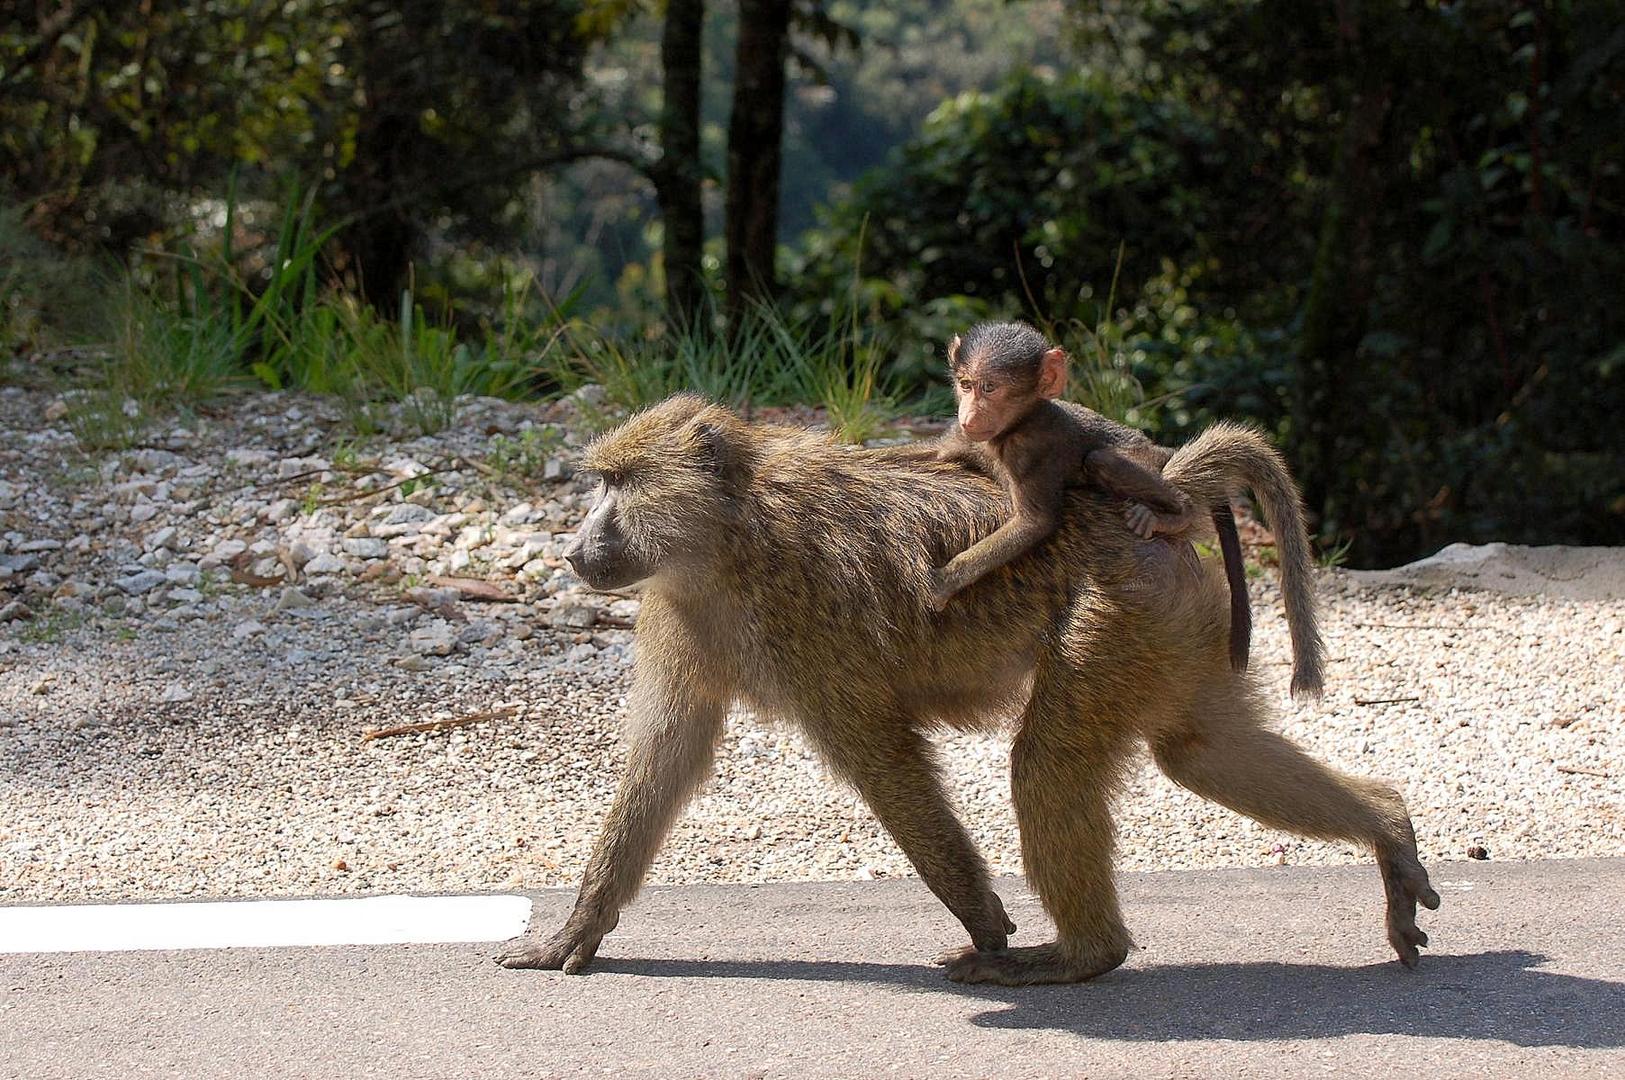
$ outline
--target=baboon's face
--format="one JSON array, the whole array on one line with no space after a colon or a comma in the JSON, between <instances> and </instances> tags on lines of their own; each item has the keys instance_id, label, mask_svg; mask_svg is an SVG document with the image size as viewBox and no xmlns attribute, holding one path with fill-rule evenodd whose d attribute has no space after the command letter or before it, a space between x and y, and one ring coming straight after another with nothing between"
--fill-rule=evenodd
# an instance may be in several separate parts
<instances>
[{"instance_id":1,"label":"baboon's face","mask_svg":"<svg viewBox=\"0 0 1625 1080\"><path fill-rule=\"evenodd\" d=\"M564 557L586 584L595 589L614 589L633 584L651 575L654 569L633 557L622 517L623 485L609 476L604 476L593 506L564 552Z\"/></svg>"},{"instance_id":2,"label":"baboon's face","mask_svg":"<svg viewBox=\"0 0 1625 1080\"><path fill-rule=\"evenodd\" d=\"M729 447L728 414L686 394L637 415L590 446L583 457L583 467L601 478L596 501L563 555L589 587L602 590L620 588L679 570L714 551L727 499L724 463Z\"/></svg>"}]
</instances>

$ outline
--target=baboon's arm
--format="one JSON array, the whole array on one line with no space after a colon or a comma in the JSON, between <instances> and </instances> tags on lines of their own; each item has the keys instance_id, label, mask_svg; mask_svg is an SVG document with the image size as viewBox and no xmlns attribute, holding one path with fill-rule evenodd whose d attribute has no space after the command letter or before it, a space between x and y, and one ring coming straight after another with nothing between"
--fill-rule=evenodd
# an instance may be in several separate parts
<instances>
[{"instance_id":1,"label":"baboon's arm","mask_svg":"<svg viewBox=\"0 0 1625 1080\"><path fill-rule=\"evenodd\" d=\"M576 903L563 928L545 940L521 939L497 960L505 966L581 971L591 962L603 937L617 925L620 910L636 895L651 863L671 825L701 783L709 776L725 717L725 702L660 679L640 677L631 694L628 762L582 880Z\"/></svg>"},{"instance_id":2,"label":"baboon's arm","mask_svg":"<svg viewBox=\"0 0 1625 1080\"><path fill-rule=\"evenodd\" d=\"M1191 503L1189 497L1164 479L1159 471L1135 460L1121 449L1109 447L1092 451L1085 458L1086 471L1092 481L1116 497L1140 502L1162 517L1182 517L1189 512Z\"/></svg>"},{"instance_id":3,"label":"baboon's arm","mask_svg":"<svg viewBox=\"0 0 1625 1080\"><path fill-rule=\"evenodd\" d=\"M1015 508L1012 517L992 533L958 554L939 573L939 582L933 594L933 603L939 611L953 595L1029 551L1054 532L1058 524L1058 512L1064 489L1064 469L1049 467L1027 476L1012 479L1011 486Z\"/></svg>"},{"instance_id":4,"label":"baboon's arm","mask_svg":"<svg viewBox=\"0 0 1625 1080\"><path fill-rule=\"evenodd\" d=\"M855 787L930 889L964 925L976 949L1003 950L1015 929L991 885L985 862L945 796L931 745L897 716L880 715L845 717L845 724L811 716L803 723L834 770ZM850 737L853 729L865 732L861 740Z\"/></svg>"}]
</instances>

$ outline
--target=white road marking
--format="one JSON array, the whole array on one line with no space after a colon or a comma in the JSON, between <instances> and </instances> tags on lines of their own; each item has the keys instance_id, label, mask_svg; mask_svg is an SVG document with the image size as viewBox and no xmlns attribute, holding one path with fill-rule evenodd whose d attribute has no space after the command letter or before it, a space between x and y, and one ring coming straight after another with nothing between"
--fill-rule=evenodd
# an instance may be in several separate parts
<instances>
[{"instance_id":1,"label":"white road marking","mask_svg":"<svg viewBox=\"0 0 1625 1080\"><path fill-rule=\"evenodd\" d=\"M487 896L379 896L355 898L55 906L51 907L0 907L0 954L84 951L117 951L365 944L430 943L500 941L523 933L531 912L531 900L518 894Z\"/></svg>"}]
</instances>

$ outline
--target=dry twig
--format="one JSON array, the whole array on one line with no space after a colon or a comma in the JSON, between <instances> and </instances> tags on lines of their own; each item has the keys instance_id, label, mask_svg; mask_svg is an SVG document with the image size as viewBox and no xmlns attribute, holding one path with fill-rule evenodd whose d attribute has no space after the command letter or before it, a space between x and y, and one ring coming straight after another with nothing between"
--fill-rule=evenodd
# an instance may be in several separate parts
<instances>
[{"instance_id":1,"label":"dry twig","mask_svg":"<svg viewBox=\"0 0 1625 1080\"><path fill-rule=\"evenodd\" d=\"M1572 775L1580 775L1606 779L1611 778L1611 774L1605 770L1593 769L1577 766L1572 766L1559 764L1555 768L1561 773Z\"/></svg>"}]
</instances>

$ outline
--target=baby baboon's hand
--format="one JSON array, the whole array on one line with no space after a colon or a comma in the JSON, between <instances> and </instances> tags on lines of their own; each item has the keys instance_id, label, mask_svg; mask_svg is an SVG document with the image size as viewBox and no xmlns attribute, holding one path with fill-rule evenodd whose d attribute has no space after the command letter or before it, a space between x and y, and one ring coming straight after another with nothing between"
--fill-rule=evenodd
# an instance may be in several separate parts
<instances>
[{"instance_id":1,"label":"baby baboon's hand","mask_svg":"<svg viewBox=\"0 0 1625 1080\"><path fill-rule=\"evenodd\" d=\"M947 579L942 570L934 570L932 574L927 604L933 612L942 612L957 591Z\"/></svg>"},{"instance_id":2,"label":"baby baboon's hand","mask_svg":"<svg viewBox=\"0 0 1625 1080\"><path fill-rule=\"evenodd\" d=\"M1130 529L1143 539L1150 539L1156 531L1159 523L1159 516L1143 504L1136 502L1129 502L1124 510L1124 517Z\"/></svg>"}]
</instances>

